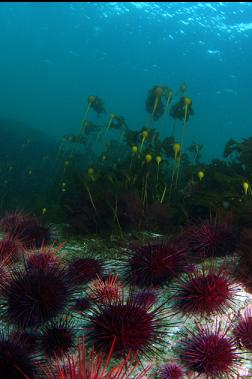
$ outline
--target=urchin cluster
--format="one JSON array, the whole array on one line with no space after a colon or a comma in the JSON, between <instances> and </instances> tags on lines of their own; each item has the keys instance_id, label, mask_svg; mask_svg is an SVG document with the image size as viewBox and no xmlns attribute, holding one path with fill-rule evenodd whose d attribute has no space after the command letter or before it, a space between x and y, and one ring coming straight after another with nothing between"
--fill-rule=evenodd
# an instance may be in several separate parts
<instances>
[{"instance_id":1,"label":"urchin cluster","mask_svg":"<svg viewBox=\"0 0 252 379\"><path fill-rule=\"evenodd\" d=\"M170 244L162 243L156 243L154 244L149 244L138 247L135 248L132 255L124 265L127 281L131 284L141 287L160 286L170 281L183 271L185 266L185 258L186 252L184 248L180 248Z\"/></svg>"},{"instance_id":2,"label":"urchin cluster","mask_svg":"<svg viewBox=\"0 0 252 379\"><path fill-rule=\"evenodd\" d=\"M99 352L108 353L111 346L115 338L114 354L118 357L126 356L129 352L134 352L147 355L155 351L156 345L162 343L165 332L167 332L168 317L168 313L164 306L160 306L150 310L143 306L130 297L120 299L116 302L111 302L93 309L92 313L89 317L89 322L87 338L88 342Z\"/></svg>"},{"instance_id":3,"label":"urchin cluster","mask_svg":"<svg viewBox=\"0 0 252 379\"><path fill-rule=\"evenodd\" d=\"M200 268L194 267L179 278L176 287L174 284L174 297L173 297L175 306L179 311L188 316L192 315L204 317L215 314L223 314L230 308L234 308L239 292L239 287L231 276L229 272L222 267L216 268L212 265L206 269L204 261Z\"/></svg>"}]
</instances>

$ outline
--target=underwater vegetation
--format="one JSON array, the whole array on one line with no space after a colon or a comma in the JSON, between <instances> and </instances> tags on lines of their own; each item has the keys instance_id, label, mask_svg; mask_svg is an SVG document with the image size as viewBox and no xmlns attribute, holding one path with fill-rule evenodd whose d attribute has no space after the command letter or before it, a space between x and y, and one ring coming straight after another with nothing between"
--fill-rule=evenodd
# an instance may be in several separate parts
<instances>
[{"instance_id":1,"label":"underwater vegetation","mask_svg":"<svg viewBox=\"0 0 252 379\"><path fill-rule=\"evenodd\" d=\"M194 224L199 219L209 220L210 214L213 220L218 211L232 212L234 216L234 224L238 233L240 223L249 223L248 212L244 212L251 203L251 194L250 179L252 172L251 158L252 138L246 138L241 141L229 140L224 148L223 159L214 159L209 163L202 163L203 144L194 140L189 147L185 149L185 138L192 118L197 118L197 106L187 94L188 90L187 85L183 82L175 92L168 85L158 84L153 86L146 95L145 109L147 113L147 119L139 129L131 129L125 116L107 110L103 99L96 95L87 96L82 122L76 133L63 136L59 144L41 132L12 120L2 119L0 123L2 135L2 141L11 140L10 149L3 145L1 151L0 175L2 179L0 186L0 208L3 215L5 211L25 208L45 221L66 223L70 234L89 234L97 233L119 235L130 232L148 231L166 234L181 231L185 226ZM24 220L27 224L26 229L31 228L38 245L43 241L53 240L49 230L33 221ZM205 235L205 241L212 239L212 246L218 237L214 230L219 229L220 223L215 226L206 224L202 229L201 236ZM26 231L22 227L23 235L19 238L24 240ZM14 233L19 233L17 226ZM12 238L9 230L8 239ZM196 235L200 232L195 228ZM224 252L227 246L222 246Z\"/></svg>"},{"instance_id":2,"label":"underwater vegetation","mask_svg":"<svg viewBox=\"0 0 252 379\"><path fill-rule=\"evenodd\" d=\"M148 115L147 120L139 130L130 129L125 117L114 112L107 111L103 99L95 95L88 96L79 133L64 136L60 143L56 157L54 179L50 191L50 203L45 199L40 209L33 210L38 215L44 215L45 219L55 220L59 218L68 225L69 234L88 234L92 233L119 235L130 232L149 231L160 233L176 233L187 225L197 223L198 218L208 220L211 214L212 220L219 211L232 212L235 218L234 225L239 233L240 218L245 217L244 210L251 201L251 190L249 180L252 171L251 156L252 140L248 138L238 142L231 139L224 148L223 159L214 159L208 164L202 162L203 144L193 141L189 147L185 149L185 138L192 117L197 117L192 97L187 96L187 86L183 82L178 91L173 91L168 85L155 85L147 93L145 107ZM202 227L202 243L213 243L209 250L214 249L214 241L218 236L220 223L214 227L214 221ZM198 237L198 231L196 227L194 232Z\"/></svg>"}]
</instances>

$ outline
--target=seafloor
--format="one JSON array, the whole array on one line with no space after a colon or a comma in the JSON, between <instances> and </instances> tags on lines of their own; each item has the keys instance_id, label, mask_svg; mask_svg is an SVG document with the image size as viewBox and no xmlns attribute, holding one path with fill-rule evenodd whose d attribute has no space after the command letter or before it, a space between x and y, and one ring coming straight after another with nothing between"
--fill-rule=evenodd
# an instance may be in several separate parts
<instances>
[{"instance_id":1,"label":"seafloor","mask_svg":"<svg viewBox=\"0 0 252 379\"><path fill-rule=\"evenodd\" d=\"M55 224L54 229L56 232L58 240L63 243L62 252L67 260L71 261L73 258L88 257L99 258L106 262L109 272L113 274L118 274L118 262L129 256L130 246L137 244L142 244L151 242L168 240L167 236L155 233L147 232L141 232L124 234L123 240L121 236L101 237L97 235L92 235L78 238L68 236L66 241L61 227ZM151 364L155 368L159 367L163 364L169 362L177 362L176 350L182 335L184 336L186 330L193 329L195 320L176 315L170 321L175 324L171 329L169 334L165 336L165 346L160 354L160 352L150 360L145 360L143 364ZM252 295L247 292L245 288L239 285L239 297L236 303L236 307L227 311L224 315L217 317L216 316L208 317L207 321L207 325L215 325L218 320L224 325L234 322L238 316L244 316L245 312L252 309ZM243 360L243 364L239 366L238 372L234 374L234 378L252 378L252 364L251 353L245 353L241 351ZM169 303L169 285L159 289L159 304ZM217 258L216 259L218 265L223 263L228 264L228 260L226 256L225 259ZM188 374L184 378L198 379L198 374ZM234 257L229 258L231 265Z\"/></svg>"}]
</instances>

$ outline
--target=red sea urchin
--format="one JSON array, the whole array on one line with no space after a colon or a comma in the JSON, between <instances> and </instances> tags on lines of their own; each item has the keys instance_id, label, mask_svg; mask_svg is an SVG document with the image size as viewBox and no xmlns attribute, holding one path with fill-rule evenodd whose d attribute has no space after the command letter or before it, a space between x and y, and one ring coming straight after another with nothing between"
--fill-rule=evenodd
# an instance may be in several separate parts
<instances>
[{"instance_id":1,"label":"red sea urchin","mask_svg":"<svg viewBox=\"0 0 252 379\"><path fill-rule=\"evenodd\" d=\"M118 276L113 276L111 275L104 279L103 279L99 277L95 280L92 281L89 285L89 298L98 303L103 304L114 302L116 302L121 299L123 286L121 282L119 281Z\"/></svg>"},{"instance_id":2,"label":"red sea urchin","mask_svg":"<svg viewBox=\"0 0 252 379\"><path fill-rule=\"evenodd\" d=\"M102 354L98 354L92 349L87 354L87 351L84 338L81 338L78 345L77 354L71 355L64 359L63 361L56 358L54 362L50 364L50 366L45 369L45 374L47 379L130 379L134 377L134 379L153 379L153 374L148 375L151 370L151 366L139 369L140 363L137 357L129 354L119 363L115 366L111 368L111 360L113 353L116 339L114 338L113 342L107 355Z\"/></svg>"},{"instance_id":3,"label":"red sea urchin","mask_svg":"<svg viewBox=\"0 0 252 379\"><path fill-rule=\"evenodd\" d=\"M238 324L235 328L233 333L238 342L241 346L242 347L251 352L252 352L252 312L250 311L246 312L244 317L240 320L239 320Z\"/></svg>"},{"instance_id":4,"label":"red sea urchin","mask_svg":"<svg viewBox=\"0 0 252 379\"><path fill-rule=\"evenodd\" d=\"M171 281L175 277L184 270L185 264L185 248L178 248L174 245L163 243L156 243L141 246L134 249L133 255L129 259L126 264L126 276L129 283L141 287L156 286L160 286L167 282Z\"/></svg>"},{"instance_id":5,"label":"red sea urchin","mask_svg":"<svg viewBox=\"0 0 252 379\"><path fill-rule=\"evenodd\" d=\"M103 266L101 262L100 263L97 259L91 258L80 258L73 260L69 265L69 272L72 277L75 278L75 282L79 285L86 284L92 280L97 278L97 275L101 275L103 270Z\"/></svg>"},{"instance_id":6,"label":"red sea urchin","mask_svg":"<svg viewBox=\"0 0 252 379\"><path fill-rule=\"evenodd\" d=\"M38 351L38 334L37 334L33 332L28 332L24 330L17 330L11 334L11 338L15 341L18 341L21 345L25 347L26 350L32 354L33 354Z\"/></svg>"},{"instance_id":7,"label":"red sea urchin","mask_svg":"<svg viewBox=\"0 0 252 379\"><path fill-rule=\"evenodd\" d=\"M252 256L251 252L252 240L252 229L245 229L241 234L240 242L239 245L237 249L238 256L237 265L234 272L235 276L240 283L244 286L249 293L252 293Z\"/></svg>"},{"instance_id":8,"label":"red sea urchin","mask_svg":"<svg viewBox=\"0 0 252 379\"><path fill-rule=\"evenodd\" d=\"M1 311L4 317L9 323L22 328L31 327L38 327L49 321L60 314L64 311L75 289L72 279L68 272L64 268L55 265L51 266L45 266L42 268L28 267L26 263L24 268L20 267L16 267L10 271L8 279L0 284L1 294Z\"/></svg>"},{"instance_id":9,"label":"red sea urchin","mask_svg":"<svg viewBox=\"0 0 252 379\"><path fill-rule=\"evenodd\" d=\"M27 267L30 269L41 269L52 266L57 265L58 265L58 263L54 256L52 254L48 253L42 254L40 252L30 255L27 259Z\"/></svg>"},{"instance_id":10,"label":"red sea urchin","mask_svg":"<svg viewBox=\"0 0 252 379\"><path fill-rule=\"evenodd\" d=\"M75 334L73 329L70 323L66 321L54 321L48 325L42 332L41 341L41 348L47 357L55 358L55 356L60 357L65 355L69 353L70 349L74 346L74 340Z\"/></svg>"},{"instance_id":11,"label":"red sea urchin","mask_svg":"<svg viewBox=\"0 0 252 379\"><path fill-rule=\"evenodd\" d=\"M83 297L75 300L74 304L72 305L72 309L73 311L78 313L82 313L86 311L90 308L92 303L90 299L87 297Z\"/></svg>"},{"instance_id":12,"label":"red sea urchin","mask_svg":"<svg viewBox=\"0 0 252 379\"><path fill-rule=\"evenodd\" d=\"M108 353L111 345L116 336L116 341L114 349L114 353L118 357L126 356L130 352L147 355L156 351L155 343L162 343L162 339L166 331L167 321L167 312L165 308L161 306L151 310L141 306L130 297L126 300L122 299L96 308L89 317L88 338L88 342L99 352Z\"/></svg>"},{"instance_id":13,"label":"red sea urchin","mask_svg":"<svg viewBox=\"0 0 252 379\"><path fill-rule=\"evenodd\" d=\"M222 257L227 255L233 252L236 246L237 241L238 237L237 233L231 222L227 218L222 223L216 218L211 221L205 222L199 225L191 227L186 233L186 237L189 249L191 250L194 256L199 257L203 255L207 257Z\"/></svg>"},{"instance_id":14,"label":"red sea urchin","mask_svg":"<svg viewBox=\"0 0 252 379\"><path fill-rule=\"evenodd\" d=\"M7 259L10 263L15 262L19 259L21 254L23 251L22 244L17 241L14 240L9 238L4 238L4 239L0 241L0 261L3 261Z\"/></svg>"},{"instance_id":15,"label":"red sea urchin","mask_svg":"<svg viewBox=\"0 0 252 379\"><path fill-rule=\"evenodd\" d=\"M235 340L234 338L228 336L229 328L222 328L220 323L216 323L215 327L197 325L196 331L190 332L180 343L180 357L185 367L199 375L204 374L206 378L212 379L223 378L228 378L232 377L238 368L241 358L237 350Z\"/></svg>"},{"instance_id":16,"label":"red sea urchin","mask_svg":"<svg viewBox=\"0 0 252 379\"><path fill-rule=\"evenodd\" d=\"M184 377L184 371L179 365L175 364L166 364L168 365L164 365L159 369L158 378L159 379L183 379Z\"/></svg>"},{"instance_id":17,"label":"red sea urchin","mask_svg":"<svg viewBox=\"0 0 252 379\"><path fill-rule=\"evenodd\" d=\"M61 259L57 256L60 251L61 250L63 245L62 244L55 248L54 244L49 245L51 246L43 246L38 250L34 252L31 254L27 255L26 262L28 268L31 269L40 269L42 270L43 268L55 266L59 267L61 263Z\"/></svg>"},{"instance_id":18,"label":"red sea urchin","mask_svg":"<svg viewBox=\"0 0 252 379\"><path fill-rule=\"evenodd\" d=\"M229 308L233 308L239 292L239 287L231 276L229 272L222 267L216 269L212 263L209 268L205 267L204 261L201 268L194 267L185 274L180 277L177 286L173 288L175 289L174 300L175 306L179 311L188 316L201 316L206 317L213 314L224 314Z\"/></svg>"},{"instance_id":19,"label":"red sea urchin","mask_svg":"<svg viewBox=\"0 0 252 379\"><path fill-rule=\"evenodd\" d=\"M51 241L51 232L49 227L48 226L44 226L39 224L36 219L32 221L25 221L18 226L15 230L13 234L10 235L11 237L16 239L22 242L23 246L27 249L35 248L39 248L44 245L48 245Z\"/></svg>"},{"instance_id":20,"label":"red sea urchin","mask_svg":"<svg viewBox=\"0 0 252 379\"><path fill-rule=\"evenodd\" d=\"M3 232L5 234L12 234L18 226L19 225L24 221L30 217L32 217L22 211L18 211L14 212L7 213L1 218L0 223L0 228Z\"/></svg>"},{"instance_id":21,"label":"red sea urchin","mask_svg":"<svg viewBox=\"0 0 252 379\"><path fill-rule=\"evenodd\" d=\"M49 244L51 240L51 232L49 227L41 225L36 217L26 214L22 212L16 212L7 214L2 218L0 222L0 226L3 231L5 235L12 239L16 240L22 243L23 247L27 249L34 248L39 248L43 245Z\"/></svg>"},{"instance_id":22,"label":"red sea urchin","mask_svg":"<svg viewBox=\"0 0 252 379\"><path fill-rule=\"evenodd\" d=\"M136 302L144 307L150 308L150 307L154 306L157 301L158 297L158 293L154 290L148 289L144 289L133 294L133 298L135 302Z\"/></svg>"},{"instance_id":23,"label":"red sea urchin","mask_svg":"<svg viewBox=\"0 0 252 379\"><path fill-rule=\"evenodd\" d=\"M34 361L30 353L26 349L24 345L19 341L4 337L3 335L0 335L0 377L7 379L22 379L26 378L33 379L35 378L35 368Z\"/></svg>"}]
</instances>

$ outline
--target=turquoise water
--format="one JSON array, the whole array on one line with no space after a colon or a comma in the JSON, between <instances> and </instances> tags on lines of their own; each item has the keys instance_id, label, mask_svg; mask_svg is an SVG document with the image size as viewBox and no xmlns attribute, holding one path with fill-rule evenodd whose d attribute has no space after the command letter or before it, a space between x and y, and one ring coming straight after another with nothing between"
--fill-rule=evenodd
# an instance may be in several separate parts
<instances>
[{"instance_id":1,"label":"turquoise water","mask_svg":"<svg viewBox=\"0 0 252 379\"><path fill-rule=\"evenodd\" d=\"M193 100L195 116L191 118L186 140L189 145L193 141L204 145L203 159L207 160L222 155L223 146L230 137L237 138L246 137L251 134L251 123L252 119L251 100L252 77L251 73L252 53L251 47L252 35L252 3L231 3L170 3L146 2L64 3L13 3L0 4L0 71L1 75L0 98L0 117L13 119L28 124L57 138L66 133L78 133L88 95L94 94L104 99L108 111L124 115L130 128L138 129L144 125L147 117L144 104L148 89L157 84L169 85L175 92L184 81L188 86L188 94ZM162 131L166 135L170 134L171 125L168 121Z\"/></svg>"}]
</instances>

